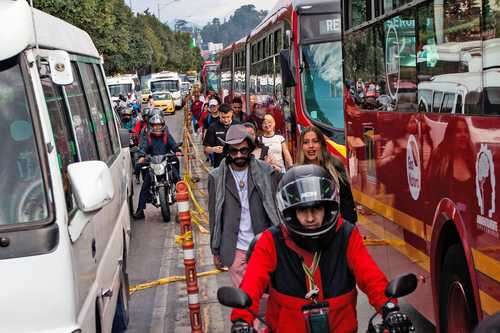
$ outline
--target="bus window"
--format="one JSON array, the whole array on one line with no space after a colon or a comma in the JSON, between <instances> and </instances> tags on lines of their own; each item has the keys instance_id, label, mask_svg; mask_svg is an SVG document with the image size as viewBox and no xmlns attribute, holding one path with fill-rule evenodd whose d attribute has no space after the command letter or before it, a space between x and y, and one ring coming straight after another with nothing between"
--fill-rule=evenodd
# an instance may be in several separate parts
<instances>
[{"instance_id":1,"label":"bus window","mask_svg":"<svg viewBox=\"0 0 500 333\"><path fill-rule=\"evenodd\" d=\"M439 113L441 106L443 97L443 93L441 92L436 92L434 93L433 104L433 112Z\"/></svg>"},{"instance_id":2,"label":"bus window","mask_svg":"<svg viewBox=\"0 0 500 333\"><path fill-rule=\"evenodd\" d=\"M76 69L76 64L72 62L73 75L75 79L72 84L64 86L65 91L68 99L72 121L76 137L80 155L80 161L97 160L98 158L96 142L94 136L94 130L89 114L82 87L82 84Z\"/></svg>"},{"instance_id":3,"label":"bus window","mask_svg":"<svg viewBox=\"0 0 500 333\"><path fill-rule=\"evenodd\" d=\"M27 93L21 70L20 57L16 57L0 61L0 110L0 148L0 172L2 176L0 180L0 190L2 194L0 202L0 225L43 221L49 217L48 204L33 127Z\"/></svg>"},{"instance_id":4,"label":"bus window","mask_svg":"<svg viewBox=\"0 0 500 333\"><path fill-rule=\"evenodd\" d=\"M444 96L442 106L440 112L441 113L452 113L453 109L453 106L455 98L455 94L450 93L446 93Z\"/></svg>"},{"instance_id":5,"label":"bus window","mask_svg":"<svg viewBox=\"0 0 500 333\"><path fill-rule=\"evenodd\" d=\"M463 114L463 106L462 95L458 94L457 97L456 105L455 109L455 113L458 114Z\"/></svg>"},{"instance_id":6,"label":"bus window","mask_svg":"<svg viewBox=\"0 0 500 333\"><path fill-rule=\"evenodd\" d=\"M66 203L66 207L68 212L72 211L74 207L73 197L67 169L68 165L78 161L76 146L67 113L60 87L54 85L51 79L47 77L41 79L42 86L48 110L56 147L59 166L61 172Z\"/></svg>"},{"instance_id":7,"label":"bus window","mask_svg":"<svg viewBox=\"0 0 500 333\"><path fill-rule=\"evenodd\" d=\"M484 95L484 110L483 110L485 115L498 115L500 112L500 87L485 87L483 91Z\"/></svg>"},{"instance_id":8,"label":"bus window","mask_svg":"<svg viewBox=\"0 0 500 333\"><path fill-rule=\"evenodd\" d=\"M343 104L342 61L342 46L340 42L329 42L327 43L306 45L302 48L303 62L304 69L302 74L303 78L304 90L305 109L310 118L331 128L340 129L344 129Z\"/></svg>"}]
</instances>

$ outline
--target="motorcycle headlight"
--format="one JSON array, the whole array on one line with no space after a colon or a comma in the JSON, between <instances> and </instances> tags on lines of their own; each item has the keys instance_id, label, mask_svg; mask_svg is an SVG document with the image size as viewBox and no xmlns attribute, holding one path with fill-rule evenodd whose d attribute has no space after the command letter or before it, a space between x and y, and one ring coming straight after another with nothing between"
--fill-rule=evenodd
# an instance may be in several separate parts
<instances>
[{"instance_id":1,"label":"motorcycle headlight","mask_svg":"<svg viewBox=\"0 0 500 333\"><path fill-rule=\"evenodd\" d=\"M163 164L151 164L151 167L155 175L163 175L165 172L165 165Z\"/></svg>"}]
</instances>

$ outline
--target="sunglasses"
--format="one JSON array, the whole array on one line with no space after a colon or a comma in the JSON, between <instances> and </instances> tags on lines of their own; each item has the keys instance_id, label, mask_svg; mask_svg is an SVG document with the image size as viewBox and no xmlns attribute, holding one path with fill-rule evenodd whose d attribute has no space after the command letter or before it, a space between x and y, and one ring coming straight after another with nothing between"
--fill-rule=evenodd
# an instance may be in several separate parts
<instances>
[{"instance_id":1,"label":"sunglasses","mask_svg":"<svg viewBox=\"0 0 500 333\"><path fill-rule=\"evenodd\" d=\"M251 151L249 147L244 147L239 149L232 147L231 146L228 150L228 151L231 156L235 156L239 153L242 155L248 155L250 152Z\"/></svg>"}]
</instances>

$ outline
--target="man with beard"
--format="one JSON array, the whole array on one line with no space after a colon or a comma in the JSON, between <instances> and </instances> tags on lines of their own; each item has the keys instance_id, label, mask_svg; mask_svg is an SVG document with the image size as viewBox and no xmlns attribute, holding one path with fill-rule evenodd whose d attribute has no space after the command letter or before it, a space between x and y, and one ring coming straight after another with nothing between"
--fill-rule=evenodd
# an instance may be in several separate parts
<instances>
[{"instance_id":1,"label":"man with beard","mask_svg":"<svg viewBox=\"0 0 500 333\"><path fill-rule=\"evenodd\" d=\"M224 149L227 153L227 157L222 161L219 167L211 171L208 178L209 202L209 216L211 248L214 258L214 265L220 269L225 266L229 268L230 277L234 286L238 287L246 268L246 253L253 238L271 226L280 223L274 200L274 191L279 175L276 171L265 162L255 159L251 153L255 147L254 141L243 125L232 125L227 132Z\"/></svg>"}]
</instances>

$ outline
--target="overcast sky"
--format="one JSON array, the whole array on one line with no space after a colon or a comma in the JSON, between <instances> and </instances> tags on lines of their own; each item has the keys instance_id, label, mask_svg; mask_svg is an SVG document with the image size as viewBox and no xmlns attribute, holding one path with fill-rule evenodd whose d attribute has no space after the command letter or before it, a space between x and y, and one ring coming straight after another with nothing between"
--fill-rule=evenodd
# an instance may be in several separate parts
<instances>
[{"instance_id":1,"label":"overcast sky","mask_svg":"<svg viewBox=\"0 0 500 333\"><path fill-rule=\"evenodd\" d=\"M124 0L128 5L131 6L134 12L142 12L148 8L155 15L157 15L159 2L160 6L160 15L163 22L167 21L170 23L177 19L182 19L193 22L198 25L203 26L214 17L219 17L222 22L224 17L228 17L238 8L243 5L252 4L259 10L270 10L274 5L276 0L176 0Z\"/></svg>"}]
</instances>

